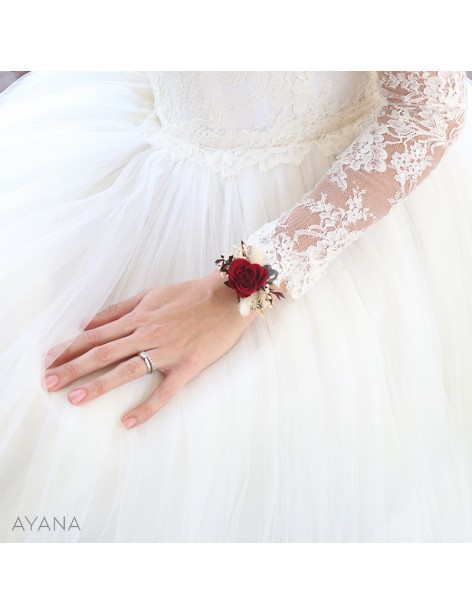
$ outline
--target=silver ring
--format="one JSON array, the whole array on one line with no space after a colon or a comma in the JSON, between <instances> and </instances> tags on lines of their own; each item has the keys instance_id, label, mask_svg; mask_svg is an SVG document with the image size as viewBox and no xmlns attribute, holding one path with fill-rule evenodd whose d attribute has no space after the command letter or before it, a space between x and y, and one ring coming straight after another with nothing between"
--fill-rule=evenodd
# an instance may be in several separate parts
<instances>
[{"instance_id":1,"label":"silver ring","mask_svg":"<svg viewBox=\"0 0 472 614\"><path fill-rule=\"evenodd\" d=\"M144 360L147 368L147 374L152 374L152 372L157 370L155 365L153 361L146 351L142 351L137 354Z\"/></svg>"}]
</instances>

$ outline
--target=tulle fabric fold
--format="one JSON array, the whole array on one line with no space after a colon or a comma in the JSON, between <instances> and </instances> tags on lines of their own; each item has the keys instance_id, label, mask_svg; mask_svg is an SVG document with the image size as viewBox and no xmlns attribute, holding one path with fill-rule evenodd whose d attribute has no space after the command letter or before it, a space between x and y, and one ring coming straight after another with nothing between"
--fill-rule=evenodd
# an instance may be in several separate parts
<instances>
[{"instance_id":1,"label":"tulle fabric fold","mask_svg":"<svg viewBox=\"0 0 472 614\"><path fill-rule=\"evenodd\" d=\"M332 163L316 147L298 166L283 163L263 173L250 166L227 178L187 160L171 161L149 145L144 127L152 114L152 94L145 73L31 73L0 96L0 216L1 351L0 360L0 538L4 541L235 541L472 541L472 387L468 373L472 358L472 187L469 180L472 151L472 125L469 119L460 138L428 180L331 263L328 271L305 297L292 304L279 302L265 320L256 320L231 351L192 380L150 422L128 433L118 419L150 394L163 375L145 376L79 408L68 403L66 389L48 394L42 387L42 359L49 348L77 335L98 310L147 288L201 277L215 268L214 260L255 229L291 207ZM11 530L17 517L76 518L81 531Z\"/></svg>"}]
</instances>

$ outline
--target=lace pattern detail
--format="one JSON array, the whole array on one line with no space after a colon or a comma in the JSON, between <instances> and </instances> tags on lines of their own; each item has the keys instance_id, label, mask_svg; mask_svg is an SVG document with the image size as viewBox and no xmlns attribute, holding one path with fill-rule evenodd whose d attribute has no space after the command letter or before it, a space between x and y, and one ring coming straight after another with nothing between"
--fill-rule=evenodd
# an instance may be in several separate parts
<instances>
[{"instance_id":1,"label":"lace pattern detail","mask_svg":"<svg viewBox=\"0 0 472 614\"><path fill-rule=\"evenodd\" d=\"M437 165L444 154L457 138L465 121L467 89L465 72L379 72L378 77L382 101L376 116L369 124L336 159L314 188L308 192L289 210L252 233L245 241L251 245L258 245L266 253L266 262L279 271L278 284L283 283L292 301L301 298L325 271L329 262L362 234L372 224L386 215L396 203L409 194Z\"/></svg>"},{"instance_id":2,"label":"lace pattern detail","mask_svg":"<svg viewBox=\"0 0 472 614\"><path fill-rule=\"evenodd\" d=\"M244 72L168 72L148 72L155 99L153 126L146 131L149 143L167 157L174 160L189 159L224 176L238 173L246 166L257 166L258 170L266 171L280 163L299 163L315 147L319 147L325 155L334 156L344 149L371 121L377 111L381 101L375 72Z\"/></svg>"}]
</instances>

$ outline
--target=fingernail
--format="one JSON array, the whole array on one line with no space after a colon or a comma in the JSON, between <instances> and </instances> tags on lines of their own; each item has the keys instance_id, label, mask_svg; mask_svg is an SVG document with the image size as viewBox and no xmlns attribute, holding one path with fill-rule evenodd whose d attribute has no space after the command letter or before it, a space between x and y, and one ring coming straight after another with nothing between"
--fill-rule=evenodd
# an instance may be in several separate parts
<instances>
[{"instance_id":1,"label":"fingernail","mask_svg":"<svg viewBox=\"0 0 472 614\"><path fill-rule=\"evenodd\" d=\"M137 422L136 418L131 417L124 420L124 424L127 429L129 429L135 426Z\"/></svg>"},{"instance_id":2,"label":"fingernail","mask_svg":"<svg viewBox=\"0 0 472 614\"><path fill-rule=\"evenodd\" d=\"M83 398L84 399L87 393L84 389L77 389L75 390L70 392L68 396L71 401L71 402L76 403L80 402Z\"/></svg>"},{"instance_id":3,"label":"fingernail","mask_svg":"<svg viewBox=\"0 0 472 614\"><path fill-rule=\"evenodd\" d=\"M55 387L59 381L59 377L55 375L50 375L45 378L45 380L46 388L49 390Z\"/></svg>"}]
</instances>

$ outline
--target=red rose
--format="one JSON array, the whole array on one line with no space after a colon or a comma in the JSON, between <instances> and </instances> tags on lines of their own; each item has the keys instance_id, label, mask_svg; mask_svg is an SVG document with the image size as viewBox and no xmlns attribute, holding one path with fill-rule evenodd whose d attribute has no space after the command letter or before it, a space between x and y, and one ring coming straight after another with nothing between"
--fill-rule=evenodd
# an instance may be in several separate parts
<instances>
[{"instance_id":1,"label":"red rose","mask_svg":"<svg viewBox=\"0 0 472 614\"><path fill-rule=\"evenodd\" d=\"M236 290L238 297L243 298L247 297L265 285L268 278L268 272L266 268L256 263L250 263L246 258L237 258L232 260L228 270L228 286Z\"/></svg>"}]
</instances>

